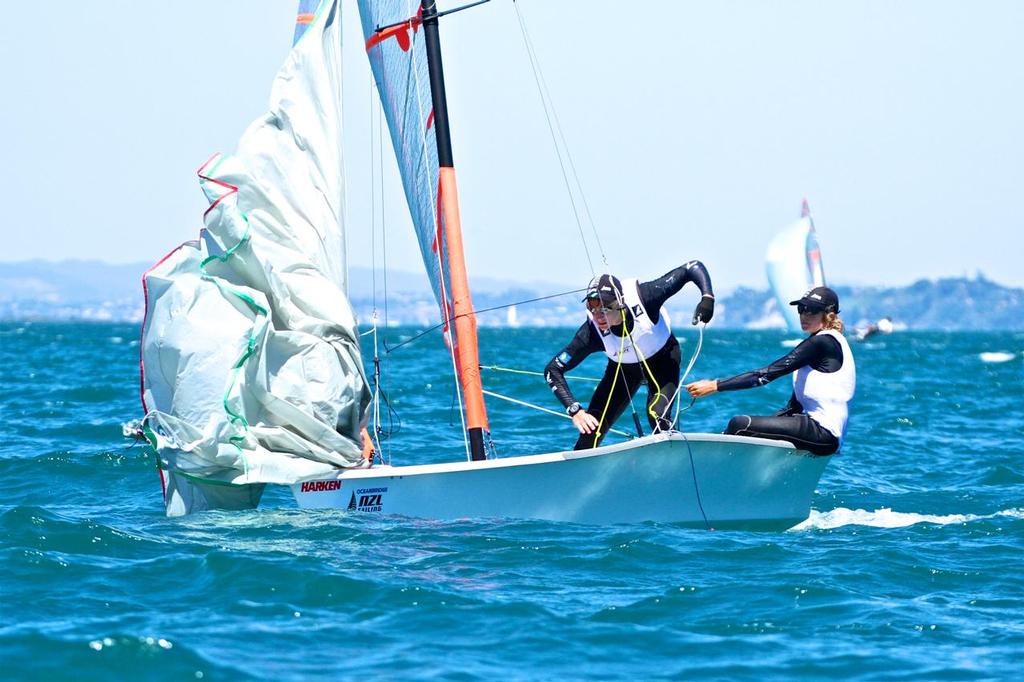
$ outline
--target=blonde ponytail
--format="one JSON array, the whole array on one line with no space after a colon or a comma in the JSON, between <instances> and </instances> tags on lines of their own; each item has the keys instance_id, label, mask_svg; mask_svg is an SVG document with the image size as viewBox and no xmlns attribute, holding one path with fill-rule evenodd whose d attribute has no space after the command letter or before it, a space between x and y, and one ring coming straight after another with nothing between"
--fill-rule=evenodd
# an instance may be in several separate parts
<instances>
[{"instance_id":1,"label":"blonde ponytail","mask_svg":"<svg viewBox=\"0 0 1024 682\"><path fill-rule=\"evenodd\" d=\"M827 312L823 322L823 329L832 330L843 333L845 325L836 313L832 312Z\"/></svg>"}]
</instances>

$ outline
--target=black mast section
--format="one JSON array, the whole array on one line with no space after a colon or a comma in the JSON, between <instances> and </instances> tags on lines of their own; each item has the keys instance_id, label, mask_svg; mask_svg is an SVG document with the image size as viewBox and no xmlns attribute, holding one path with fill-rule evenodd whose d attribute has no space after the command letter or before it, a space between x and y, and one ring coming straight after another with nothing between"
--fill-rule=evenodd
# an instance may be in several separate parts
<instances>
[{"instance_id":1,"label":"black mast section","mask_svg":"<svg viewBox=\"0 0 1024 682\"><path fill-rule=\"evenodd\" d=\"M422 22L424 27L425 43L434 117L433 124L436 136L439 167L454 167L442 61L439 36L439 24L436 0L421 0Z\"/></svg>"}]
</instances>

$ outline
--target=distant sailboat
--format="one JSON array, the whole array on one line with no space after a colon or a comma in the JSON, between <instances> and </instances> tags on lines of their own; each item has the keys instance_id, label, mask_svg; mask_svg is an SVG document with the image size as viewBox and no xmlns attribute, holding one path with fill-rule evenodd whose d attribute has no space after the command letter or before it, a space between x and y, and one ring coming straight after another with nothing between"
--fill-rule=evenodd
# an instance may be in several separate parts
<instances>
[{"instance_id":1,"label":"distant sailboat","mask_svg":"<svg viewBox=\"0 0 1024 682\"><path fill-rule=\"evenodd\" d=\"M794 306L789 305L790 301L798 299L811 288L826 285L820 249L808 202L804 198L800 219L777 234L770 243L766 253L766 273L779 311L785 321L789 333L801 333L801 328L798 314Z\"/></svg>"},{"instance_id":2,"label":"distant sailboat","mask_svg":"<svg viewBox=\"0 0 1024 682\"><path fill-rule=\"evenodd\" d=\"M506 325L510 327L516 327L520 326L518 318L517 305L512 305L507 309L506 318Z\"/></svg>"}]
</instances>

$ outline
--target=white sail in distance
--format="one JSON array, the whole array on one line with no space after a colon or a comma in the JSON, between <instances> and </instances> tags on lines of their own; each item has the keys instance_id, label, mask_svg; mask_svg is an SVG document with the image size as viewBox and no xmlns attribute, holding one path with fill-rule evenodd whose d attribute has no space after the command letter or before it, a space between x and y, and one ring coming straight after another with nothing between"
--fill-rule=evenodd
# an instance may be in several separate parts
<instances>
[{"instance_id":1,"label":"white sail in distance","mask_svg":"<svg viewBox=\"0 0 1024 682\"><path fill-rule=\"evenodd\" d=\"M790 305L791 301L799 299L805 292L814 287L826 285L819 244L806 198L802 205L801 218L778 233L769 244L766 254L766 272L777 307L785 321L788 331L795 333L801 332L799 317L795 307Z\"/></svg>"}]
</instances>

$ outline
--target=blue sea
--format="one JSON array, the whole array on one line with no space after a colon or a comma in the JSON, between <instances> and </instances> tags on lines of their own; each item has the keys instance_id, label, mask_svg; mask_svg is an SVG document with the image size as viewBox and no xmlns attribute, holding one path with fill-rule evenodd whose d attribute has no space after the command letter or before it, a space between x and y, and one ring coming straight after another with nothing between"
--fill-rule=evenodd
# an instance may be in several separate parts
<instances>
[{"instance_id":1,"label":"blue sea","mask_svg":"<svg viewBox=\"0 0 1024 682\"><path fill-rule=\"evenodd\" d=\"M441 522L332 511L297 511L288 491L269 489L259 510L165 519L153 455L121 438L121 423L140 417L137 326L124 324L65 324L0 322L0 529L3 575L0 581L0 652L4 679L446 679L973 680L1024 680L1024 333L898 333L853 345L860 377L846 445L824 471L808 521L786 532L707 531L662 524L603 526L488 519ZM396 464L457 460L464 457L448 359L437 332L396 349L420 330L391 328L378 336L385 387L394 410L385 454ZM488 409L499 456L565 449L575 440L568 421L509 403L491 400ZM783 333L710 330L691 378L723 377L766 364L786 351ZM570 337L571 329L482 329L482 364L537 372ZM721 431L731 414L775 411L789 396L784 379L768 387L702 399L682 415L684 431ZM540 377L486 369L486 388L551 408L558 406ZM679 330L686 359L697 339L690 327ZM597 377L603 363L594 358L573 374ZM572 385L584 397L591 386L579 380Z\"/></svg>"}]
</instances>

